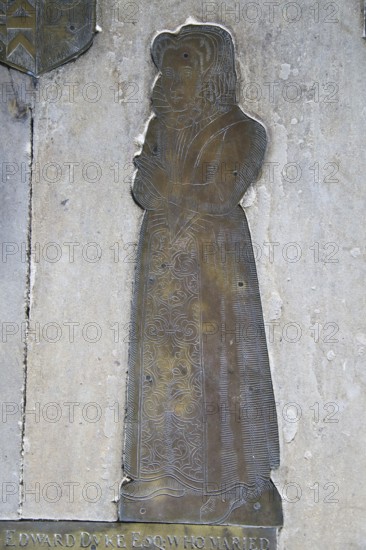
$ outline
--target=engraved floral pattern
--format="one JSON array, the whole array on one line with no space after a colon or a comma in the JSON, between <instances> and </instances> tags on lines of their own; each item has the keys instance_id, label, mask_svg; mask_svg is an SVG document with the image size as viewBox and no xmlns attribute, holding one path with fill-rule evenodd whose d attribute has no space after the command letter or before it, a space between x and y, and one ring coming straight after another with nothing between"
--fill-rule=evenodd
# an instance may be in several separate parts
<instances>
[{"instance_id":1,"label":"engraved floral pattern","mask_svg":"<svg viewBox=\"0 0 366 550\"><path fill-rule=\"evenodd\" d=\"M151 235L150 246L152 251L147 280L147 300L146 315L143 330L145 336L142 354L143 373L142 380L142 401L140 470L142 474L157 474L162 471L173 476L178 472L189 480L203 480L203 462L202 369L200 359L200 313L198 285L199 275L196 244L192 236L186 236L170 243L168 229L162 229Z\"/></svg>"}]
</instances>

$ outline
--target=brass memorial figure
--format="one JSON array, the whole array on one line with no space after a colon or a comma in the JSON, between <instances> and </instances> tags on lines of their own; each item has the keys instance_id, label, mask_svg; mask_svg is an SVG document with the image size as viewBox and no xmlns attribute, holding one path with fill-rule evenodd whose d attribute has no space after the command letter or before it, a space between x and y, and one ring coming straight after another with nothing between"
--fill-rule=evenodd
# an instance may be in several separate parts
<instances>
[{"instance_id":1,"label":"brass memorial figure","mask_svg":"<svg viewBox=\"0 0 366 550\"><path fill-rule=\"evenodd\" d=\"M257 178L266 148L266 131L260 123L246 115L236 104L236 77L233 42L229 33L218 25L184 25L177 33L164 32L158 35L152 44L152 58L159 72L152 94L153 116L149 122L142 151L135 159L137 170L132 193L138 204L146 210L141 230L134 294L132 321L133 331L129 362L124 467L127 480L121 488L120 521L176 523L281 526L282 522L281 499L270 478L270 471L279 465L278 429L255 260L245 213L239 203L249 186Z\"/></svg>"}]
</instances>

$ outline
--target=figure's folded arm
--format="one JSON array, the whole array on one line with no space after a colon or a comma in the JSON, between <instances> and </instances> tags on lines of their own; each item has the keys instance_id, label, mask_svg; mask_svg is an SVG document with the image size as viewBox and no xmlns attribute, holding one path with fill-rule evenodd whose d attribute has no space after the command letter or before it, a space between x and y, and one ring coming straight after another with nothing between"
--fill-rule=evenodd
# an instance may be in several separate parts
<instances>
[{"instance_id":1,"label":"figure's folded arm","mask_svg":"<svg viewBox=\"0 0 366 550\"><path fill-rule=\"evenodd\" d=\"M158 193L154 188L151 183L149 179L138 170L135 177L132 189L132 193L134 198L138 204L142 207L147 210L153 210L159 208L159 207L163 201L162 197Z\"/></svg>"},{"instance_id":2,"label":"figure's folded arm","mask_svg":"<svg viewBox=\"0 0 366 550\"><path fill-rule=\"evenodd\" d=\"M168 179L164 170L155 159L150 157L143 153L140 156L135 158L134 163L137 168L132 190L133 195L136 201L145 209L155 209L162 205L166 200L168 189Z\"/></svg>"},{"instance_id":3,"label":"figure's folded arm","mask_svg":"<svg viewBox=\"0 0 366 550\"><path fill-rule=\"evenodd\" d=\"M191 181L184 182L180 185L174 185L169 200L185 209L217 215L222 215L232 211L240 201L248 188L258 177L266 146L266 135L264 127L255 121L246 121L236 125L232 128L222 132L214 139L204 147L203 152L192 174Z\"/></svg>"},{"instance_id":4,"label":"figure's folded arm","mask_svg":"<svg viewBox=\"0 0 366 550\"><path fill-rule=\"evenodd\" d=\"M157 119L152 119L149 124L144 143L141 153L134 158L134 164L137 169L132 189L132 193L136 201L145 209L155 209L162 205L166 200L168 181L167 175L156 153L156 143L158 140L159 127Z\"/></svg>"}]
</instances>

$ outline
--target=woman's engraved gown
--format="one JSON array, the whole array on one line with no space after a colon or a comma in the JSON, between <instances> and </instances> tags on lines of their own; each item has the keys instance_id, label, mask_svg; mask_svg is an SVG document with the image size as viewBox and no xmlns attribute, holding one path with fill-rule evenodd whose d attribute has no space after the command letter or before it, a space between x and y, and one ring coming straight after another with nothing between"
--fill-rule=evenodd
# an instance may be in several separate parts
<instances>
[{"instance_id":1,"label":"woman's engraved gown","mask_svg":"<svg viewBox=\"0 0 366 550\"><path fill-rule=\"evenodd\" d=\"M162 75L154 87L153 98L154 117L150 120L142 152L136 160L137 172L133 188L134 199L146 210L140 237L133 306L133 336L130 350L124 470L130 481L122 486L120 514L122 521L145 521L279 525L282 519L280 499L270 479L270 470L279 464L277 424L262 311L252 244L245 214L239 203L247 188L257 177L266 147L266 134L262 125L244 114L224 93L231 96L234 74L231 36L218 26L184 26L177 35L166 33L154 41L153 58ZM179 84L190 87L194 102L183 112L174 109L174 97L166 100L173 87L168 82L181 79L180 68L189 63L198 72L199 84L193 78ZM175 73L165 79L164 70L173 69ZM226 80L230 70L229 83L220 84L223 72ZM206 77L205 83L201 77L204 68Z\"/></svg>"}]
</instances>

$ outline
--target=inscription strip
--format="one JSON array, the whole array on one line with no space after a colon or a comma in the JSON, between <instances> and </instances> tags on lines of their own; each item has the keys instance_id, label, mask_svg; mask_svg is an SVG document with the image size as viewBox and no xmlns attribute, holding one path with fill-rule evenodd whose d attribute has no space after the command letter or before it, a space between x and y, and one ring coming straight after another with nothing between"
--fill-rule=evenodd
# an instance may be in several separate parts
<instances>
[{"instance_id":1,"label":"inscription strip","mask_svg":"<svg viewBox=\"0 0 366 550\"><path fill-rule=\"evenodd\" d=\"M110 523L63 521L2 521L0 525L0 548L22 548L33 549L56 548L66 548L100 550L118 548L148 550L276 550L277 528L271 528L216 525L161 524L129 523Z\"/></svg>"}]
</instances>

